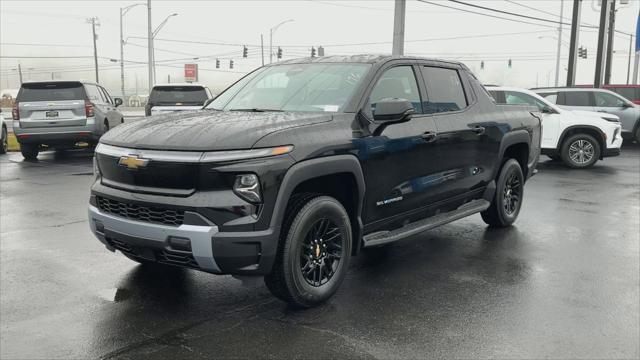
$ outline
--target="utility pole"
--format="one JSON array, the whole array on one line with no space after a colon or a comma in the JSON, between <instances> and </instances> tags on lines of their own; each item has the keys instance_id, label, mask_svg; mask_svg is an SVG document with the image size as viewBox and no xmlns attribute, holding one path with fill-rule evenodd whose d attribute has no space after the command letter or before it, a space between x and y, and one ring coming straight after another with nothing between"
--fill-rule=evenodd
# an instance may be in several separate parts
<instances>
[{"instance_id":1,"label":"utility pole","mask_svg":"<svg viewBox=\"0 0 640 360\"><path fill-rule=\"evenodd\" d=\"M125 95L124 74L124 50L123 27L123 8L120 8L120 66L121 88L121 95L124 99Z\"/></svg>"},{"instance_id":2,"label":"utility pole","mask_svg":"<svg viewBox=\"0 0 640 360\"><path fill-rule=\"evenodd\" d=\"M559 85L560 63L561 53L562 37L563 23L562 25L563 19L564 0L561 0L560 3L560 23L558 29L557 55L556 61L555 78L555 86L558 87Z\"/></svg>"},{"instance_id":3,"label":"utility pole","mask_svg":"<svg viewBox=\"0 0 640 360\"><path fill-rule=\"evenodd\" d=\"M19 80L19 81L22 86L23 80L23 78L21 65L19 62L18 66Z\"/></svg>"},{"instance_id":4,"label":"utility pole","mask_svg":"<svg viewBox=\"0 0 640 360\"><path fill-rule=\"evenodd\" d=\"M261 52L262 62L262 66L264 66L264 49L263 34L261 34Z\"/></svg>"},{"instance_id":5,"label":"utility pole","mask_svg":"<svg viewBox=\"0 0 640 360\"><path fill-rule=\"evenodd\" d=\"M406 0L395 0L394 22L393 39L392 51L392 55L403 55L404 51L404 36L405 22L406 4Z\"/></svg>"},{"instance_id":6,"label":"utility pole","mask_svg":"<svg viewBox=\"0 0 640 360\"><path fill-rule=\"evenodd\" d=\"M595 76L594 83L594 88L598 88L602 86L603 82L604 68L604 62L606 53L607 45L607 40L606 35L609 22L610 8L610 0L602 0L600 15L600 19L598 37L598 46L596 56Z\"/></svg>"},{"instance_id":7,"label":"utility pole","mask_svg":"<svg viewBox=\"0 0 640 360\"><path fill-rule=\"evenodd\" d=\"M570 41L569 59L568 66L567 83L567 87L571 87L575 85L576 75L577 55L579 36L579 28L581 13L582 0L574 0L573 6L572 17Z\"/></svg>"},{"instance_id":8,"label":"utility pole","mask_svg":"<svg viewBox=\"0 0 640 360\"><path fill-rule=\"evenodd\" d=\"M611 4L609 24L608 30L607 53L606 58L604 78L604 84L611 84L611 75L613 56L614 43L615 27L615 21L616 11L615 6L616 2L615 0L611 0Z\"/></svg>"},{"instance_id":9,"label":"utility pole","mask_svg":"<svg viewBox=\"0 0 640 360\"><path fill-rule=\"evenodd\" d=\"M633 35L631 34L629 34L629 54L628 58L627 75L626 85L630 84L631 61L632 57L633 41Z\"/></svg>"},{"instance_id":10,"label":"utility pole","mask_svg":"<svg viewBox=\"0 0 640 360\"><path fill-rule=\"evenodd\" d=\"M147 0L148 16L148 88L150 93L154 83L153 72L153 44L152 23L152 19L151 0Z\"/></svg>"},{"instance_id":11,"label":"utility pole","mask_svg":"<svg viewBox=\"0 0 640 360\"><path fill-rule=\"evenodd\" d=\"M92 26L93 39L94 55L95 77L96 84L97 83L99 83L98 59L97 52L97 43L96 26L100 26L99 21L97 17L94 17L87 19L87 23L90 23Z\"/></svg>"}]
</instances>

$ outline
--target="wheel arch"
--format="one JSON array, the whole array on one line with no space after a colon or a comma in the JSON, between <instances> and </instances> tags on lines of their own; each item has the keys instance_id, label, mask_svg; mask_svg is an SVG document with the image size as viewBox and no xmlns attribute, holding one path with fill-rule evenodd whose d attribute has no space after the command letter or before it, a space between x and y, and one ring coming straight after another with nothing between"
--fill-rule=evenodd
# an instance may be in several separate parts
<instances>
[{"instance_id":1,"label":"wheel arch","mask_svg":"<svg viewBox=\"0 0 640 360\"><path fill-rule=\"evenodd\" d=\"M559 138L557 148L558 153L562 152L562 147L566 139L570 136L577 134L586 134L590 135L594 137L598 143L600 147L600 154L599 159L602 160L604 151L607 148L606 143L606 135L598 128L594 126L590 125L576 125L565 128Z\"/></svg>"},{"instance_id":2,"label":"wheel arch","mask_svg":"<svg viewBox=\"0 0 640 360\"><path fill-rule=\"evenodd\" d=\"M531 141L531 137L528 131L523 129L524 130L518 130L505 134L500 145L500 166L497 167L495 171L494 178L499 174L501 166L508 158L514 158L519 162L525 179L527 179L529 174L529 160Z\"/></svg>"},{"instance_id":3,"label":"wheel arch","mask_svg":"<svg viewBox=\"0 0 640 360\"><path fill-rule=\"evenodd\" d=\"M335 197L345 207L351 219L353 243L352 251L355 255L360 250L363 226L361 216L365 193L365 187L364 176L359 162L354 155L338 155L302 161L292 166L286 173L280 186L269 227L282 231L281 227L284 221L288 202L293 194L303 192L310 192Z\"/></svg>"}]
</instances>

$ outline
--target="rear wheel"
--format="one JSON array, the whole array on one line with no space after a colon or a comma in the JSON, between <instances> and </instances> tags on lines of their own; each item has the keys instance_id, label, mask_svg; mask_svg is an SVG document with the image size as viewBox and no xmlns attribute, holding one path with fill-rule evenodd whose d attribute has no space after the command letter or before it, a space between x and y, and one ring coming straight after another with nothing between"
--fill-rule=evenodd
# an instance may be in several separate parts
<instances>
[{"instance_id":1,"label":"rear wheel","mask_svg":"<svg viewBox=\"0 0 640 360\"><path fill-rule=\"evenodd\" d=\"M514 223L520 211L523 197L524 183L524 177L519 163L514 159L509 159L504 164L501 169L497 182L495 195L489 208L480 214L484 222L492 227L507 227Z\"/></svg>"},{"instance_id":2,"label":"rear wheel","mask_svg":"<svg viewBox=\"0 0 640 360\"><path fill-rule=\"evenodd\" d=\"M0 154L5 154L8 150L8 137L7 128L4 126L2 126L1 133L1 138L2 140L0 146Z\"/></svg>"},{"instance_id":3,"label":"rear wheel","mask_svg":"<svg viewBox=\"0 0 640 360\"><path fill-rule=\"evenodd\" d=\"M37 144L20 144L20 149L23 156L25 160L33 161L36 160L39 152L39 145Z\"/></svg>"},{"instance_id":4,"label":"rear wheel","mask_svg":"<svg viewBox=\"0 0 640 360\"><path fill-rule=\"evenodd\" d=\"M561 152L561 156L564 163L568 166L574 168L587 168L592 166L597 162L600 157L600 146L596 139L592 136L587 134L577 134L571 136L563 142Z\"/></svg>"},{"instance_id":5,"label":"rear wheel","mask_svg":"<svg viewBox=\"0 0 640 360\"><path fill-rule=\"evenodd\" d=\"M326 196L315 196L308 193L294 197L288 207L276 260L271 273L265 277L265 282L270 291L277 297L297 307L312 307L320 304L330 298L337 290L345 277L350 259L352 242L350 221L346 210L336 199Z\"/></svg>"}]
</instances>

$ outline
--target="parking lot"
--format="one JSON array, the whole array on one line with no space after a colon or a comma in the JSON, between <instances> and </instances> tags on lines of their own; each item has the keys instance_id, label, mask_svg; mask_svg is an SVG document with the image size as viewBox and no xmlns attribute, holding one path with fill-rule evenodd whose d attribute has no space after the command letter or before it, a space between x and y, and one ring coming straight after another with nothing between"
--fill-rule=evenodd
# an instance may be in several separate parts
<instances>
[{"instance_id":1,"label":"parking lot","mask_svg":"<svg viewBox=\"0 0 640 360\"><path fill-rule=\"evenodd\" d=\"M640 145L626 144L620 157L606 159L587 171L572 170L542 157L538 173L526 186L524 207L514 228L490 231L477 214L386 248L366 251L353 261L346 280L336 296L325 305L306 311L293 310L271 296L262 283L245 285L229 276L218 276L178 269L157 274L105 249L90 233L86 214L88 191L92 179L91 150L42 154L38 163L23 162L19 152L0 157L1 194L1 331L0 358L137 358L150 355L169 359L185 357L274 358L637 358L640 354L639 341Z\"/></svg>"}]
</instances>

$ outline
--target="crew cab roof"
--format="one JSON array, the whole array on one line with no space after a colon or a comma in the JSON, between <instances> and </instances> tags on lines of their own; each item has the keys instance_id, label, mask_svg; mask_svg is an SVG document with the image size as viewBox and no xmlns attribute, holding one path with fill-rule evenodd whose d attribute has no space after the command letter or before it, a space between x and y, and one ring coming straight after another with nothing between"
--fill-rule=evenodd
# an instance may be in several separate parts
<instances>
[{"instance_id":1,"label":"crew cab roof","mask_svg":"<svg viewBox=\"0 0 640 360\"><path fill-rule=\"evenodd\" d=\"M270 66L286 64L326 63L368 63L372 64L401 59L410 60L425 60L451 64L454 65L458 65L465 68L467 67L460 62L431 58L408 56L398 56L378 54L361 54L357 55L339 55L319 57L309 57L286 60L264 66Z\"/></svg>"}]
</instances>

